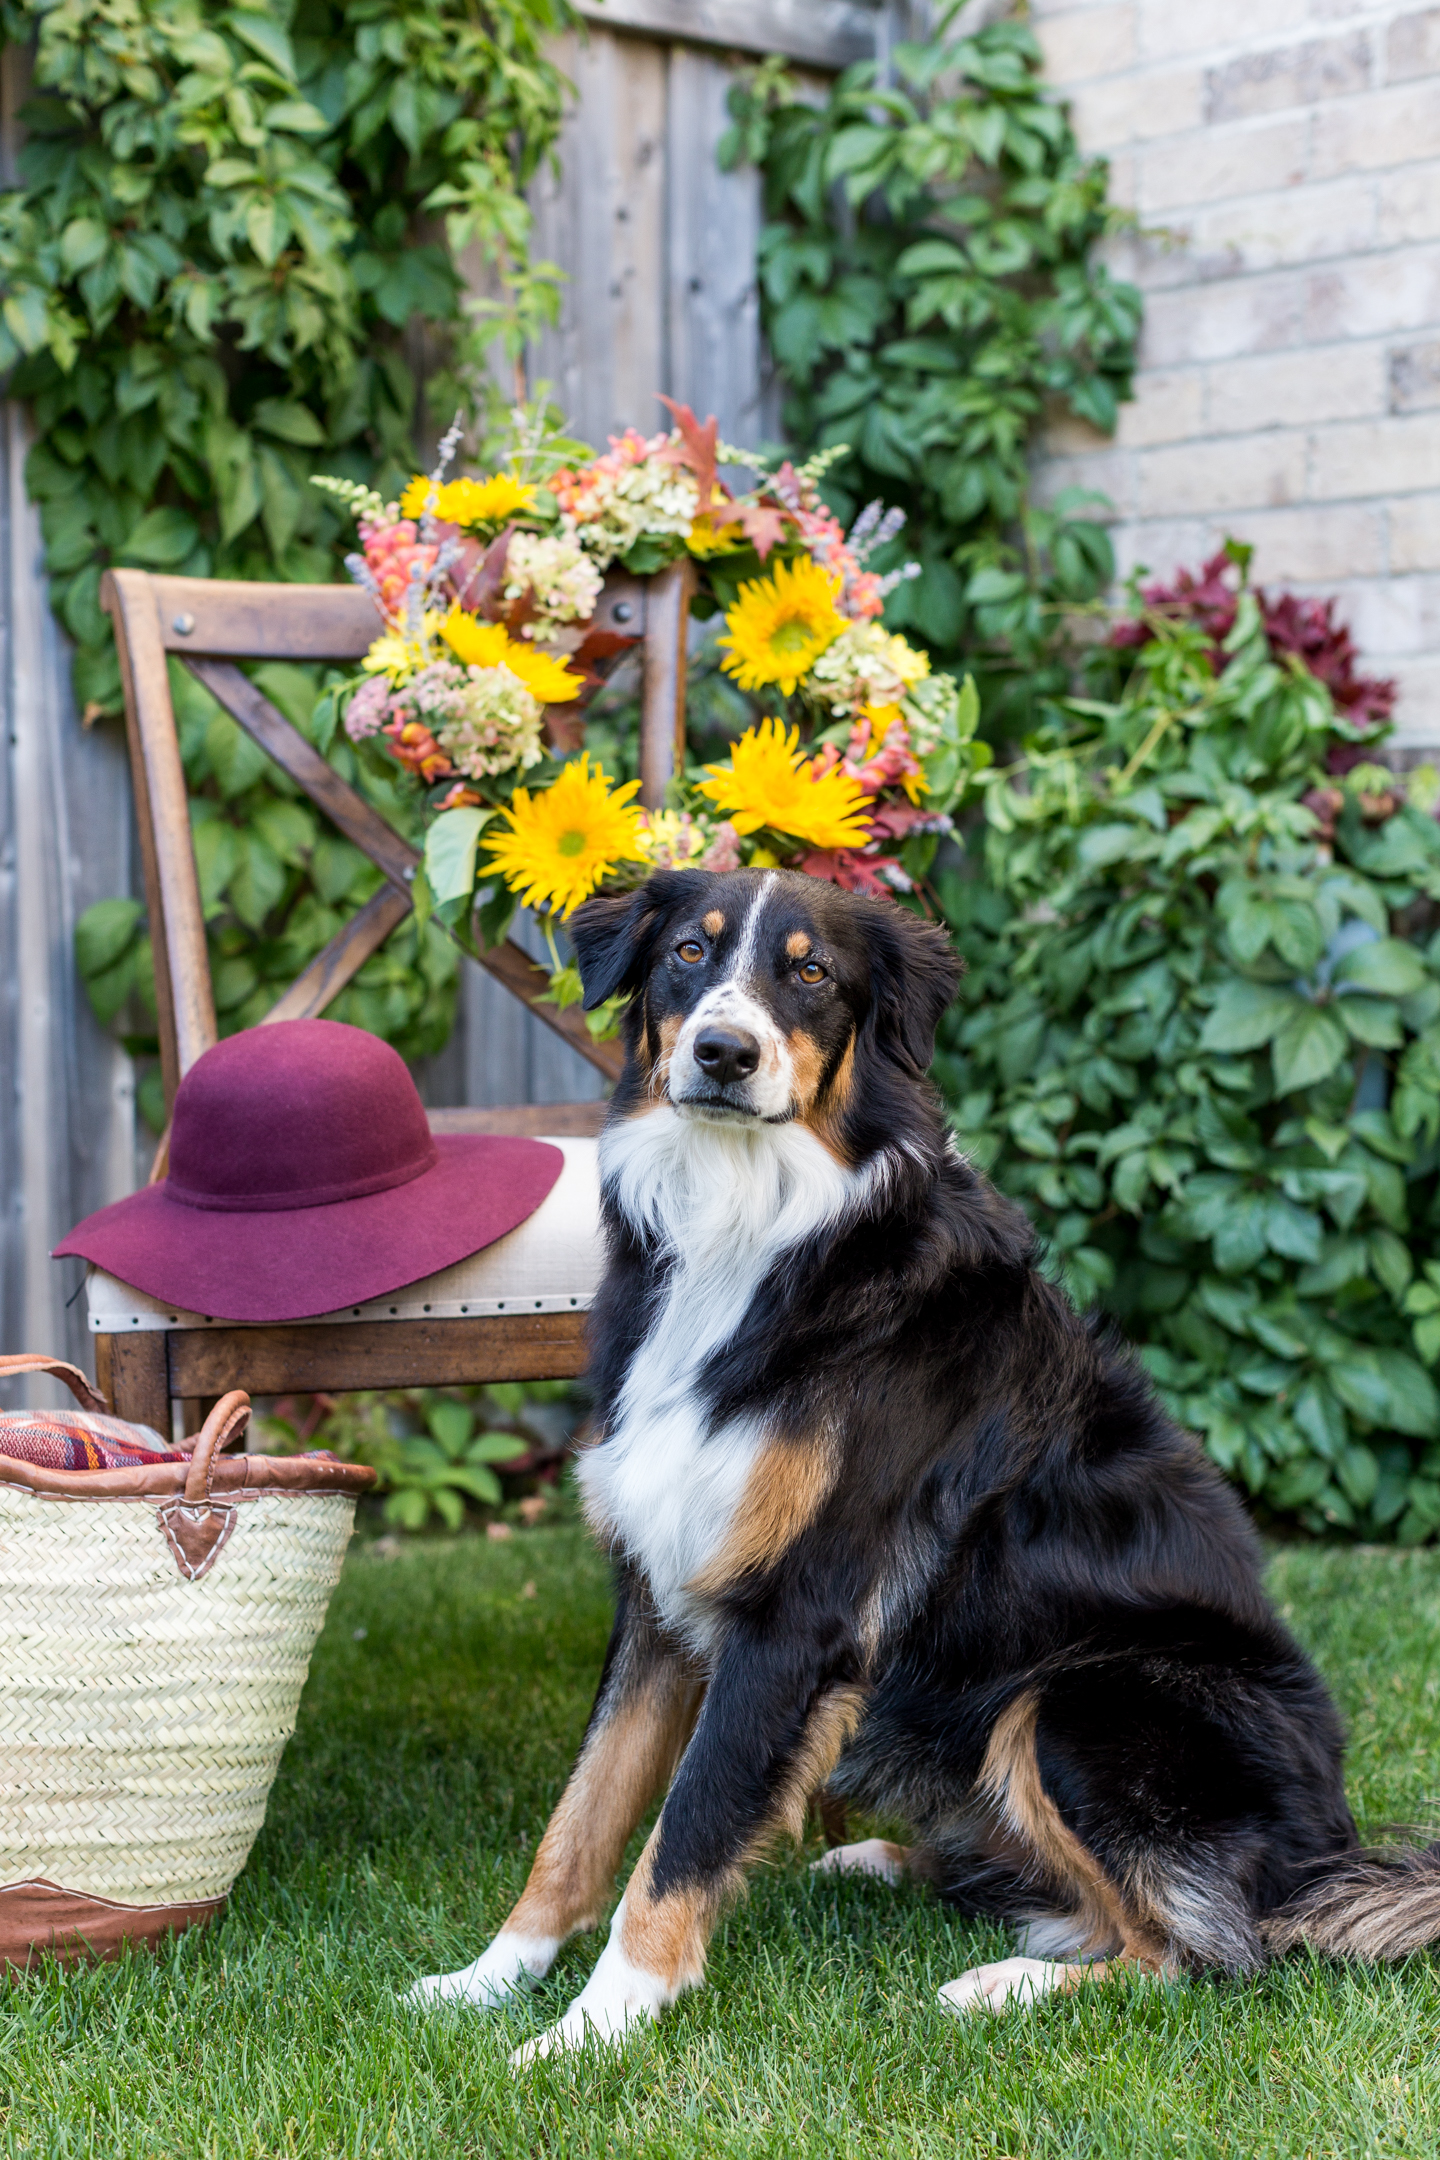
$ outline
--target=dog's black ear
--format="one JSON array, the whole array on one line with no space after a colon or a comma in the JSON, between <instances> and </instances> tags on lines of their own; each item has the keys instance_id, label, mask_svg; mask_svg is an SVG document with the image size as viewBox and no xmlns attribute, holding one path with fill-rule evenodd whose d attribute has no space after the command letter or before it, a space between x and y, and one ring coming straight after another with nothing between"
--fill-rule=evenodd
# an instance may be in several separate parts
<instances>
[{"instance_id":1,"label":"dog's black ear","mask_svg":"<svg viewBox=\"0 0 1440 2160\"><path fill-rule=\"evenodd\" d=\"M893 901L872 902L874 913L871 923L872 983L872 1021L878 1046L899 1065L923 1076L933 1058L937 1025L956 994L963 965L943 927L927 922Z\"/></svg>"},{"instance_id":2,"label":"dog's black ear","mask_svg":"<svg viewBox=\"0 0 1440 2160\"><path fill-rule=\"evenodd\" d=\"M566 926L573 944L584 992L583 1007L587 1012L616 994L632 995L643 979L660 929L676 895L675 888L689 873L658 873L632 894L597 896L581 904Z\"/></svg>"}]
</instances>

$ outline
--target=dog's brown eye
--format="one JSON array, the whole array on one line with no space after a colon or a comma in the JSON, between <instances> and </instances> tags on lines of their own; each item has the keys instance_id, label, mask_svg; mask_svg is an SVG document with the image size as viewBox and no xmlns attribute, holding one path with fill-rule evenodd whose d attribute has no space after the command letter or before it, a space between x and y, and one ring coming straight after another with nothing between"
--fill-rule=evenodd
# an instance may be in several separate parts
<instances>
[{"instance_id":1,"label":"dog's brown eye","mask_svg":"<svg viewBox=\"0 0 1440 2160\"><path fill-rule=\"evenodd\" d=\"M689 964L695 964L704 959L704 949L698 941L688 940L681 943L677 949L679 957Z\"/></svg>"},{"instance_id":2,"label":"dog's brown eye","mask_svg":"<svg viewBox=\"0 0 1440 2160\"><path fill-rule=\"evenodd\" d=\"M826 971L819 963L812 960L805 963L798 970L800 980L807 984L813 985L824 979Z\"/></svg>"}]
</instances>

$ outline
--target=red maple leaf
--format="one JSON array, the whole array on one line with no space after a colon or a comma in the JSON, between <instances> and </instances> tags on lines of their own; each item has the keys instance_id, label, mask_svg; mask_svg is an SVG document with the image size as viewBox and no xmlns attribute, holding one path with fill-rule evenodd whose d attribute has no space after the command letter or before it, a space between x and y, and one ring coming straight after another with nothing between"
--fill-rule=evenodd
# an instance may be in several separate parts
<instances>
[{"instance_id":1,"label":"red maple leaf","mask_svg":"<svg viewBox=\"0 0 1440 2160\"><path fill-rule=\"evenodd\" d=\"M782 542L793 520L789 511L762 500L756 503L746 503L737 506L736 516L763 563L771 549Z\"/></svg>"},{"instance_id":2,"label":"red maple leaf","mask_svg":"<svg viewBox=\"0 0 1440 2160\"><path fill-rule=\"evenodd\" d=\"M690 407L678 403L658 392L659 400L672 414L681 438L680 443L668 445L661 455L669 461L687 467L696 477L702 510L710 506L717 483L718 419L712 414L702 425Z\"/></svg>"}]
</instances>

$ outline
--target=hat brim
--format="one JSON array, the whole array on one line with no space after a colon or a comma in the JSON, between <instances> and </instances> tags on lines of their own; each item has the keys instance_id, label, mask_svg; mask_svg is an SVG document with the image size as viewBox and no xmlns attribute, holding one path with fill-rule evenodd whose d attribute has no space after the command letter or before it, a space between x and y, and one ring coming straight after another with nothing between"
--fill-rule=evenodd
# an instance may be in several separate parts
<instances>
[{"instance_id":1,"label":"hat brim","mask_svg":"<svg viewBox=\"0 0 1440 2160\"><path fill-rule=\"evenodd\" d=\"M169 1199L164 1181L112 1204L83 1220L54 1250L53 1257L80 1256L126 1284L194 1313L247 1324L303 1320L386 1295L478 1252L513 1230L540 1206L561 1174L564 1153L546 1142L517 1136L436 1135L437 1164L406 1184L356 1199L297 1209L250 1213L207 1210Z\"/></svg>"}]
</instances>

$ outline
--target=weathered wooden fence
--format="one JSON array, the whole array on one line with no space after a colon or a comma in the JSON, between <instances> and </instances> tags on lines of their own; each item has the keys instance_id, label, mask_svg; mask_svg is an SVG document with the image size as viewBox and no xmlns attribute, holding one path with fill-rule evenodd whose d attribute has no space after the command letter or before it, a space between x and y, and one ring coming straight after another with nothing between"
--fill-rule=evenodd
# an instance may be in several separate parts
<instances>
[{"instance_id":1,"label":"weathered wooden fence","mask_svg":"<svg viewBox=\"0 0 1440 2160\"><path fill-rule=\"evenodd\" d=\"M559 59L579 92L562 144L561 171L537 185L535 248L568 273L561 321L532 357L532 378L547 378L578 432L596 442L627 424L661 425L660 390L716 415L728 440L749 442L775 430L758 322L754 266L761 203L753 173L720 174L714 151L727 122L724 96L737 65L772 51L822 75L880 48L900 8L848 0L579 0L589 31L564 39ZM26 420L15 407L0 407L0 1136L0 1349L48 1349L88 1363L77 1263L51 1264L47 1252L77 1217L132 1189L138 1178L132 1071L125 1053L94 1023L73 965L73 924L93 900L130 889L132 840L127 771L118 731L81 728L71 697L65 645L47 605L38 519L23 490ZM430 1100L480 1103L582 1099L597 1092L599 1076L469 962L453 1044L421 1077ZM0 54L0 181L13 181L23 57L12 49Z\"/></svg>"}]
</instances>

